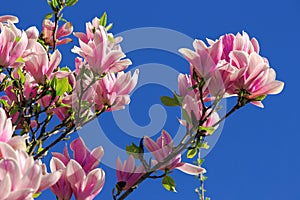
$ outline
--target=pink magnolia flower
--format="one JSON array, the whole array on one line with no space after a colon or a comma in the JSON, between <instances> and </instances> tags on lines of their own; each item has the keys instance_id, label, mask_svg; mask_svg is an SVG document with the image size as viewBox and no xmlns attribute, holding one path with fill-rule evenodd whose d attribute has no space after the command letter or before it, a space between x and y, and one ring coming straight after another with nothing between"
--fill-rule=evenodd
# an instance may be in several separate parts
<instances>
[{"instance_id":1,"label":"pink magnolia flower","mask_svg":"<svg viewBox=\"0 0 300 200\"><path fill-rule=\"evenodd\" d=\"M85 146L84 142L80 137L71 143L71 148L74 154L74 159L71 159L66 146L64 149L64 153L62 154L55 152L52 153L53 156L50 167L52 172L59 170L63 170L63 174L60 180L56 184L51 187L51 189L58 199L64 200L71 196L73 191L74 192L76 199L85 199L83 198L91 199L99 193L103 187L105 174L102 170L97 168L104 153L103 148L100 146L91 151ZM80 180L76 178L77 175L80 176ZM93 182L97 180L97 184Z\"/></svg>"},{"instance_id":2,"label":"pink magnolia flower","mask_svg":"<svg viewBox=\"0 0 300 200\"><path fill-rule=\"evenodd\" d=\"M96 108L97 110L101 110L105 104L106 105L112 106L110 110L116 110L123 109L125 105L129 104L130 102L130 98L129 93L133 90L137 83L139 70L135 70L134 75L133 73L132 77L130 72L125 73L123 72L119 72L116 76L113 72L108 74L100 80L94 85L95 91L95 100Z\"/></svg>"},{"instance_id":3,"label":"pink magnolia flower","mask_svg":"<svg viewBox=\"0 0 300 200\"><path fill-rule=\"evenodd\" d=\"M85 62L87 62L91 70L96 73L100 75L103 73L111 72L112 73L119 72L125 70L132 62L128 59L124 59L126 56L122 51L117 41L113 42L109 40L108 35L104 27L100 26L94 31L93 36L88 36L93 33L88 32L86 36L77 33L76 35L79 36L79 40L80 48L76 46L71 51L78 54L84 58ZM92 39L87 41L87 38L94 38ZM83 39L84 41L80 40Z\"/></svg>"},{"instance_id":4,"label":"pink magnolia flower","mask_svg":"<svg viewBox=\"0 0 300 200\"><path fill-rule=\"evenodd\" d=\"M46 50L39 43L35 42L35 43L31 48L32 54L24 58L25 62L25 67L26 71L30 72L31 74L34 78L37 83L42 84L46 81L46 77L48 77L52 74L54 69L57 68L60 62L62 57L60 52L57 49L50 57L50 61L49 61Z\"/></svg>"},{"instance_id":5,"label":"pink magnolia flower","mask_svg":"<svg viewBox=\"0 0 300 200\"><path fill-rule=\"evenodd\" d=\"M1 188L0 199L7 200L33 200L32 195L45 189L49 187L55 183L61 176L60 170L50 174L48 174L43 170L45 169L38 161L34 161L33 157L28 156L28 155L25 151L17 150L16 151L9 145L0 141L0 184Z\"/></svg>"},{"instance_id":6,"label":"pink magnolia flower","mask_svg":"<svg viewBox=\"0 0 300 200\"><path fill-rule=\"evenodd\" d=\"M123 165L119 157L118 158L116 162L116 172L118 183L125 183L124 187L120 189L125 190L127 190L131 188L139 178L141 178L145 172L143 165L141 165L138 167L136 167L134 158L131 154L125 162L124 160L124 164Z\"/></svg>"},{"instance_id":7,"label":"pink magnolia flower","mask_svg":"<svg viewBox=\"0 0 300 200\"><path fill-rule=\"evenodd\" d=\"M60 40L60 38L70 35L73 31L73 27L71 23L69 22L67 22L61 26L58 30L56 34L56 37L57 41L56 45L66 44L73 41L72 40L71 38L65 38ZM46 18L43 22L42 29L43 37L45 41L48 45L53 46L53 33L55 25L51 20L47 19Z\"/></svg>"},{"instance_id":8,"label":"pink magnolia flower","mask_svg":"<svg viewBox=\"0 0 300 200\"><path fill-rule=\"evenodd\" d=\"M283 88L284 84L283 82L276 80L276 75L275 71L271 68L269 66L265 59L260 56L255 52L252 52L250 55L246 53L238 51L233 51L230 55L231 59L235 61L235 62L238 67L238 71L231 76L231 80L233 80L233 84L230 91L233 94L238 94L243 91L245 97L250 100L254 100L252 103L258 106L263 107L262 103L259 101L255 101L255 98L270 94L277 94L281 92Z\"/></svg>"},{"instance_id":9,"label":"pink magnolia flower","mask_svg":"<svg viewBox=\"0 0 300 200\"><path fill-rule=\"evenodd\" d=\"M163 130L160 137L158 138L156 142L154 141L150 138L146 136L144 138L144 144L146 147L152 154L156 160L153 161L154 165L161 162L170 155L173 151L173 142L171 137L167 131ZM188 163L181 162L181 156L179 153L177 156L172 159L166 164L159 168L161 170L169 170L178 169L185 173L192 175L197 175L201 173L205 173L206 171L205 169Z\"/></svg>"},{"instance_id":10,"label":"pink magnolia flower","mask_svg":"<svg viewBox=\"0 0 300 200\"><path fill-rule=\"evenodd\" d=\"M21 136L16 136L12 137L13 131L15 130L13 130L11 118L7 118L7 116L3 108L0 108L0 142L4 142L9 144L10 146L16 150L18 150L17 149L26 151L26 147L25 138Z\"/></svg>"},{"instance_id":11,"label":"pink magnolia flower","mask_svg":"<svg viewBox=\"0 0 300 200\"><path fill-rule=\"evenodd\" d=\"M104 185L105 179L105 174L103 170L99 168L94 169L90 171L90 172L86 174L81 165L76 161L72 159L68 164L66 170L66 175L67 179L70 184L76 200L92 200L102 189Z\"/></svg>"},{"instance_id":12,"label":"pink magnolia flower","mask_svg":"<svg viewBox=\"0 0 300 200\"><path fill-rule=\"evenodd\" d=\"M222 55L222 45L221 41L218 41L214 43L210 46L206 46L206 45L203 41L199 40L195 40L193 43L193 48L194 46L195 51L189 50L191 49L183 48L179 49L179 52L188 60L190 64L192 69L194 69L198 76L205 79L206 80L210 78L211 74L211 73L215 71L218 63Z\"/></svg>"},{"instance_id":13,"label":"pink magnolia flower","mask_svg":"<svg viewBox=\"0 0 300 200\"><path fill-rule=\"evenodd\" d=\"M4 24L0 23L0 31L1 29L0 38L0 66L5 67L17 67L21 64L17 59L21 57L26 48L28 41L28 39L26 33L16 28L14 24L9 21L8 20L8 24Z\"/></svg>"}]
</instances>

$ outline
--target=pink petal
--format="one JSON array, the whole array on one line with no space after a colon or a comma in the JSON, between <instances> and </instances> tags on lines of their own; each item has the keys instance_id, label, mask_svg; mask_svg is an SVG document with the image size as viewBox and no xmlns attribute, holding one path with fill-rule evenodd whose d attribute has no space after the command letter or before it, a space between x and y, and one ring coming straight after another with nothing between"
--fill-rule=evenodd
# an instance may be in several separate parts
<instances>
[{"instance_id":1,"label":"pink petal","mask_svg":"<svg viewBox=\"0 0 300 200\"><path fill-rule=\"evenodd\" d=\"M82 185L82 183L86 176L85 177L85 173L79 163L72 159L68 164L66 170L66 175L67 179L71 185L74 192L76 191L74 190L80 190Z\"/></svg>"},{"instance_id":2,"label":"pink petal","mask_svg":"<svg viewBox=\"0 0 300 200\"><path fill-rule=\"evenodd\" d=\"M178 169L183 172L187 174L193 175L197 175L201 173L206 173L206 170L203 168L199 167L195 165L192 165L188 163L180 163L180 165L176 167Z\"/></svg>"},{"instance_id":3,"label":"pink petal","mask_svg":"<svg viewBox=\"0 0 300 200\"><path fill-rule=\"evenodd\" d=\"M71 143L71 145L70 146L74 154L74 159L80 164L81 164L85 161L86 157L86 152L87 150L84 142L80 137L76 139Z\"/></svg>"}]
</instances>

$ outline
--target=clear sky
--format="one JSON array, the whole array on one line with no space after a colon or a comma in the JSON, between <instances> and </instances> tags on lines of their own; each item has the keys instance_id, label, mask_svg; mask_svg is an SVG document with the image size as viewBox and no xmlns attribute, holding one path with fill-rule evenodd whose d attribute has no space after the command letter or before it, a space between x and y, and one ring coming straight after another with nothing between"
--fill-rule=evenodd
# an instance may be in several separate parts
<instances>
[{"instance_id":1,"label":"clear sky","mask_svg":"<svg viewBox=\"0 0 300 200\"><path fill-rule=\"evenodd\" d=\"M136 28L149 27L159 27L169 29L170 38L162 34L161 29L127 32L128 36L136 38L136 46L132 47L127 43L125 36L123 49L128 51L127 56L132 59L133 64L128 70L141 66L141 81L147 81L136 90L132 96L132 102L128 116L125 111L114 114L108 113L100 117L98 125L82 134L91 147L95 145L103 145L104 141L97 134L104 134L114 147L124 149L125 145L145 135L153 135L157 138L159 130L164 128L170 132L172 136L177 135L179 127L176 117L180 115L179 109L173 108L167 108L163 111L160 106L151 107L155 104L159 104L159 96L171 94L172 84L168 85L174 78L172 69L181 72L188 72L188 63L176 53L175 47L191 47L190 38L204 39L208 38L217 39L220 35L231 32L236 33L245 30L251 37L255 36L261 44L261 54L269 59L271 67L277 71L277 79L285 81L285 87L281 95L269 96L264 100L265 108L261 109L250 105L242 109L226 120L219 139L216 145L206 157L204 167L208 169L206 187L208 196L215 200L279 200L283 199L296 200L300 199L300 147L299 143L300 138L298 126L300 122L299 91L299 82L300 66L297 60L299 56L300 16L300 4L297 0L275 1L254 0L250 1L226 0L213 0L165 1L159 0L145 1L129 0L125 1L109 0L80 0L77 5L66 10L64 17L72 21L76 31L84 31L86 22L106 11L108 15L108 21L115 23L112 32L115 34ZM194 177L178 172L173 172L173 176L177 184L177 193L171 193L164 190L160 180L150 180L143 183L128 199L137 200L167 199L172 200L197 199L194 189L198 183ZM23 0L5 1L1 0L0 15L11 14L18 16L20 20L18 27L24 29L35 24L40 30L43 17L50 11L45 0ZM96 199L111 199L111 190L116 181L115 170L110 168L111 163L115 161L114 149L105 148L105 164L100 164L106 172L106 183L103 190ZM63 56L63 64L74 68L74 55L70 51L73 45L78 44L75 38L73 43L65 46L62 50ZM46 191L38 199L55 199L54 195ZM162 43L171 38L174 43ZM228 109L233 103L230 99L227 103ZM176 31L186 35L177 35L170 30ZM62 144L54 149L61 152ZM166 117L166 125L160 123ZM155 46L149 48L147 41ZM149 116L150 107L152 114L152 120ZM153 81L147 80L153 76ZM149 73L144 76L142 72Z\"/></svg>"}]
</instances>

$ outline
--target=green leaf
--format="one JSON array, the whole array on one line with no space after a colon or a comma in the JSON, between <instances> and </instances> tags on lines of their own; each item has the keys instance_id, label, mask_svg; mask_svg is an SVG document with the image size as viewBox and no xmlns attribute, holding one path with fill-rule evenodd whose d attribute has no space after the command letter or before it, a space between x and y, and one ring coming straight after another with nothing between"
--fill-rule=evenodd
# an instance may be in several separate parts
<instances>
[{"instance_id":1,"label":"green leaf","mask_svg":"<svg viewBox=\"0 0 300 200\"><path fill-rule=\"evenodd\" d=\"M58 0L52 0L51 4L52 2L52 7L55 8L57 8L59 5L57 1Z\"/></svg>"},{"instance_id":2,"label":"green leaf","mask_svg":"<svg viewBox=\"0 0 300 200\"><path fill-rule=\"evenodd\" d=\"M162 184L165 189L172 192L177 192L175 188L176 186L175 182L172 177L168 176L164 176L164 178L162 180Z\"/></svg>"},{"instance_id":3,"label":"green leaf","mask_svg":"<svg viewBox=\"0 0 300 200\"><path fill-rule=\"evenodd\" d=\"M199 126L199 130L202 131L204 131L208 133L208 135L212 135L215 130L215 128L213 127L207 127Z\"/></svg>"},{"instance_id":4,"label":"green leaf","mask_svg":"<svg viewBox=\"0 0 300 200\"><path fill-rule=\"evenodd\" d=\"M100 25L105 27L107 23L107 15L105 11L102 16L100 18Z\"/></svg>"},{"instance_id":5,"label":"green leaf","mask_svg":"<svg viewBox=\"0 0 300 200\"><path fill-rule=\"evenodd\" d=\"M17 73L18 71L18 74L20 78L21 83L24 84L26 79L25 76L20 67L19 66Z\"/></svg>"},{"instance_id":6,"label":"green leaf","mask_svg":"<svg viewBox=\"0 0 300 200\"><path fill-rule=\"evenodd\" d=\"M53 13L50 13L46 14L47 15L43 18L45 19L49 19L53 17Z\"/></svg>"},{"instance_id":7,"label":"green leaf","mask_svg":"<svg viewBox=\"0 0 300 200\"><path fill-rule=\"evenodd\" d=\"M67 0L66 2L66 6L70 6L68 7L73 6L78 2L78 1L79 0Z\"/></svg>"},{"instance_id":8,"label":"green leaf","mask_svg":"<svg viewBox=\"0 0 300 200\"><path fill-rule=\"evenodd\" d=\"M178 101L176 99L166 96L162 96L160 99L162 103L166 106L179 106Z\"/></svg>"},{"instance_id":9,"label":"green leaf","mask_svg":"<svg viewBox=\"0 0 300 200\"><path fill-rule=\"evenodd\" d=\"M189 149L187 153L187 158L194 158L195 157L197 153L197 149L195 148L191 149Z\"/></svg>"},{"instance_id":10,"label":"green leaf","mask_svg":"<svg viewBox=\"0 0 300 200\"><path fill-rule=\"evenodd\" d=\"M132 143L130 146L126 145L126 151L128 155L132 155L133 157L138 159L139 157L137 156L141 153L143 153L139 146L138 146L133 143Z\"/></svg>"},{"instance_id":11,"label":"green leaf","mask_svg":"<svg viewBox=\"0 0 300 200\"><path fill-rule=\"evenodd\" d=\"M67 78L57 79L55 87L56 94L57 96L61 96L70 89L69 88L70 85L68 81L68 78L66 77Z\"/></svg>"}]
</instances>

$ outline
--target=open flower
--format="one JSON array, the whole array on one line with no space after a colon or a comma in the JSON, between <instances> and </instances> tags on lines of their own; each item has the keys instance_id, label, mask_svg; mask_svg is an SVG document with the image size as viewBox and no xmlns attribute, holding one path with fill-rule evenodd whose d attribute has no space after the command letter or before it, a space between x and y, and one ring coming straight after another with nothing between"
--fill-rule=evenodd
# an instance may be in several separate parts
<instances>
[{"instance_id":1,"label":"open flower","mask_svg":"<svg viewBox=\"0 0 300 200\"><path fill-rule=\"evenodd\" d=\"M158 138L156 142L154 141L150 138L146 136L144 138L144 144L146 147L152 154L156 160L153 160L153 164L156 164L164 161L173 151L173 142L171 137L167 131L163 130L160 137ZM164 165L159 168L161 170L169 170L178 169L185 173L192 175L197 175L201 173L205 173L206 171L205 169L188 163L181 162L181 155L179 154L176 156Z\"/></svg>"},{"instance_id":2,"label":"open flower","mask_svg":"<svg viewBox=\"0 0 300 200\"><path fill-rule=\"evenodd\" d=\"M76 200L92 200L102 189L104 185L105 179L105 174L103 170L99 168L94 169L90 171L90 172L86 174L81 165L76 161L72 159L68 164L66 170L66 175L67 179L70 184Z\"/></svg>"},{"instance_id":3,"label":"open flower","mask_svg":"<svg viewBox=\"0 0 300 200\"><path fill-rule=\"evenodd\" d=\"M45 82L46 78L50 76L53 72L53 70L57 68L60 63L62 57L60 52L57 49L50 57L50 62L47 55L47 53L44 48L40 44L36 42L31 48L32 54L25 58L25 69L31 73L37 83L43 84Z\"/></svg>"},{"instance_id":4,"label":"open flower","mask_svg":"<svg viewBox=\"0 0 300 200\"><path fill-rule=\"evenodd\" d=\"M142 176L145 172L143 165L138 166L138 168L135 164L134 156L130 155L127 160L124 161L124 163L123 165L119 157L117 160L116 165L116 173L119 186L121 190L127 190L131 188L139 178L143 177Z\"/></svg>"},{"instance_id":5,"label":"open flower","mask_svg":"<svg viewBox=\"0 0 300 200\"><path fill-rule=\"evenodd\" d=\"M25 50L28 42L28 40L27 36L25 32L18 29L15 26L12 22L8 21L8 24L4 24L0 23L0 31L1 29L0 38L0 66L5 67L17 67L22 63L19 63L17 59L21 57Z\"/></svg>"},{"instance_id":6,"label":"open flower","mask_svg":"<svg viewBox=\"0 0 300 200\"><path fill-rule=\"evenodd\" d=\"M250 100L253 100L252 103L258 106L263 107L262 103L259 101L255 101L256 98L259 98L265 95L272 94L277 94L281 92L283 88L284 84L283 82L276 80L276 75L275 71L271 68L269 66L265 59L260 56L255 52L251 53L250 55L239 51L233 51L230 56L234 61L239 68L236 73L232 74L231 78L233 82L230 92L233 94L239 94L243 93L243 97L244 97Z\"/></svg>"},{"instance_id":7,"label":"open flower","mask_svg":"<svg viewBox=\"0 0 300 200\"><path fill-rule=\"evenodd\" d=\"M0 199L5 200L33 200L32 196L36 193L41 191L49 187L55 183L59 179L61 175L61 171L57 171L53 173L49 174L45 172L45 168L38 161L34 161L33 157L29 156L25 151L18 150L14 150L11 146L5 143L0 142L0 184L1 188Z\"/></svg>"},{"instance_id":8,"label":"open flower","mask_svg":"<svg viewBox=\"0 0 300 200\"><path fill-rule=\"evenodd\" d=\"M205 80L209 79L212 74L216 69L218 63L221 57L222 53L222 42L218 41L214 43L210 46L206 46L206 45L203 41L199 40L195 40L193 43L193 48L194 46L195 51L189 50L191 49L183 48L179 49L179 51L189 62L191 66L195 71L199 77L204 78Z\"/></svg>"},{"instance_id":9,"label":"open flower","mask_svg":"<svg viewBox=\"0 0 300 200\"><path fill-rule=\"evenodd\" d=\"M96 73L100 75L103 73L111 72L112 73L119 72L125 70L132 62L128 59L124 59L126 56L122 51L117 41L113 41L109 40L107 33L104 26L100 26L92 33L89 32L85 35L80 34L76 34L79 38L80 48L76 46L71 51L78 54L84 58L85 62L87 62L91 70ZM87 36L93 34L93 36ZM91 39L87 41L87 38Z\"/></svg>"},{"instance_id":10,"label":"open flower","mask_svg":"<svg viewBox=\"0 0 300 200\"><path fill-rule=\"evenodd\" d=\"M130 72L124 73L125 72L120 72L115 75L114 73L110 73L100 80L95 84L94 83L95 93L95 101L97 111L102 109L104 105L108 105L111 107L110 110L119 110L124 108L124 106L130 103L130 97L129 95L137 84L139 70L135 70L134 75L133 73L132 77Z\"/></svg>"},{"instance_id":11,"label":"open flower","mask_svg":"<svg viewBox=\"0 0 300 200\"><path fill-rule=\"evenodd\" d=\"M74 159L71 159L66 146L63 154L53 152L53 157L50 166L52 172L58 170L63 170L61 179L55 184L50 188L59 200L69 199L72 195L74 193L76 200L86 200L93 199L101 190L104 184L105 174L103 170L99 168L97 168L104 153L103 148L100 146L91 151L87 148L81 138L78 138L72 142L70 146L74 154Z\"/></svg>"}]
</instances>

